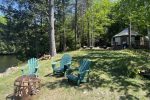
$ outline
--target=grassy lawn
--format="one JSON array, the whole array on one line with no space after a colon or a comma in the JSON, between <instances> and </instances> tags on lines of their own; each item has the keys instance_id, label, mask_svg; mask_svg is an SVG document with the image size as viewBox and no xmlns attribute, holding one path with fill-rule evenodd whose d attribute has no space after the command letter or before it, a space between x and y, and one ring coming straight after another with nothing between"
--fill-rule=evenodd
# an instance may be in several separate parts
<instances>
[{"instance_id":1,"label":"grassy lawn","mask_svg":"<svg viewBox=\"0 0 150 100\"><path fill-rule=\"evenodd\" d=\"M52 61L48 60L40 61L39 76L41 80L42 84L41 90L40 90L39 94L33 97L34 99L32 100L127 100L125 99L132 100L150 100L150 81L141 77L138 76L134 78L129 78L130 71L128 70L137 70L131 67L136 66L138 66L136 67L143 66L150 67L150 60L147 59L147 55L150 53L140 50L136 51L134 50L130 50L110 51L112 50L106 51L94 51L88 50L86 51L76 51L66 52L68 53L73 57L73 61L72 66L73 67L78 65L77 61L78 61L83 58L87 58L91 60L92 62L90 76L90 82L88 83L83 84L82 83L80 87L68 83L65 77L59 78L54 77L50 76L46 76L51 73L52 73L51 62ZM6 96L12 93L13 93L13 83L16 78L20 75L21 75L21 71L12 74L11 75L0 78L0 100L5 100ZM62 54L58 54L54 59L59 61L63 54L62 52Z\"/></svg>"}]
</instances>

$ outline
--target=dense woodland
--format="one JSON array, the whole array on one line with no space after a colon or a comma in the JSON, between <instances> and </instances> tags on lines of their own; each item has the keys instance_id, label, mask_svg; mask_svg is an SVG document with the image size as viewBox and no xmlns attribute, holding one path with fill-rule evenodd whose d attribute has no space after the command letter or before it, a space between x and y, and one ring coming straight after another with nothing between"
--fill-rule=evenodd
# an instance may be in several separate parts
<instances>
[{"instance_id":1,"label":"dense woodland","mask_svg":"<svg viewBox=\"0 0 150 100\"><path fill-rule=\"evenodd\" d=\"M3 0L0 5L0 9L3 14L0 18L0 53L17 53L19 58L23 60L30 57L40 57L41 55L50 53L52 56L56 54L55 50L58 52L69 50L74 50L84 46L99 46L106 45L110 46L111 39L113 35L128 27L137 31L144 36L149 34L150 38L150 0Z\"/></svg>"}]
</instances>

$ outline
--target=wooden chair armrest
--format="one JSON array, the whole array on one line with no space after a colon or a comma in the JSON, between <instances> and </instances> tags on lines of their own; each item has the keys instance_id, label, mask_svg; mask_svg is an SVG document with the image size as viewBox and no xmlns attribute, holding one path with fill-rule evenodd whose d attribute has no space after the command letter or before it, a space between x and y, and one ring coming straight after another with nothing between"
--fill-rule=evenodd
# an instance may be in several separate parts
<instances>
[{"instance_id":1,"label":"wooden chair armrest","mask_svg":"<svg viewBox=\"0 0 150 100\"><path fill-rule=\"evenodd\" d=\"M51 64L52 66L53 71L56 67L56 64L59 62L52 62Z\"/></svg>"},{"instance_id":2,"label":"wooden chair armrest","mask_svg":"<svg viewBox=\"0 0 150 100\"><path fill-rule=\"evenodd\" d=\"M59 62L57 61L58 62L53 62L50 64L55 65Z\"/></svg>"},{"instance_id":3,"label":"wooden chair armrest","mask_svg":"<svg viewBox=\"0 0 150 100\"><path fill-rule=\"evenodd\" d=\"M89 75L89 70L84 70L86 71L83 71L79 73L78 72L78 76L81 74L88 73Z\"/></svg>"},{"instance_id":4,"label":"wooden chair armrest","mask_svg":"<svg viewBox=\"0 0 150 100\"><path fill-rule=\"evenodd\" d=\"M69 66L71 65L71 63L67 63L64 65Z\"/></svg>"},{"instance_id":5,"label":"wooden chair armrest","mask_svg":"<svg viewBox=\"0 0 150 100\"><path fill-rule=\"evenodd\" d=\"M38 69L39 68L39 64L36 68Z\"/></svg>"}]
</instances>

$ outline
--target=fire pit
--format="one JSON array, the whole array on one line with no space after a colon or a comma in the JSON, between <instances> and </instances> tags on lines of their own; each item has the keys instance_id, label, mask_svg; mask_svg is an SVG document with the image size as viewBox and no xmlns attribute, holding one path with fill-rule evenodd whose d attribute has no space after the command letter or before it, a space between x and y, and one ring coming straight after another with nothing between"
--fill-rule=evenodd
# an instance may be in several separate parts
<instances>
[{"instance_id":1,"label":"fire pit","mask_svg":"<svg viewBox=\"0 0 150 100\"><path fill-rule=\"evenodd\" d=\"M14 84L15 88L14 89L14 97L17 98L27 98L32 95L34 95L38 93L40 89L40 79L38 79L38 78L34 76L32 76L28 75L30 76L24 75L19 77L15 80Z\"/></svg>"}]
</instances>

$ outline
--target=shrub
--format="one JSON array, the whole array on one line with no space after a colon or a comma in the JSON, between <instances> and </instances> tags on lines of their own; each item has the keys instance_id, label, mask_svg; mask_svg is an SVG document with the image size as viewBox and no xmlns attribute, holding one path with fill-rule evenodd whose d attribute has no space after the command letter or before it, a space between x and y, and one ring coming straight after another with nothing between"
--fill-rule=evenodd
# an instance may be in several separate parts
<instances>
[{"instance_id":1,"label":"shrub","mask_svg":"<svg viewBox=\"0 0 150 100\"><path fill-rule=\"evenodd\" d=\"M134 78L138 76L136 75L139 75L140 69L139 71L139 67L138 67L136 62L132 61L130 61L130 63L128 67L127 66L128 74L127 72L128 77Z\"/></svg>"}]
</instances>

